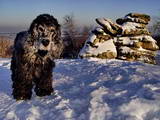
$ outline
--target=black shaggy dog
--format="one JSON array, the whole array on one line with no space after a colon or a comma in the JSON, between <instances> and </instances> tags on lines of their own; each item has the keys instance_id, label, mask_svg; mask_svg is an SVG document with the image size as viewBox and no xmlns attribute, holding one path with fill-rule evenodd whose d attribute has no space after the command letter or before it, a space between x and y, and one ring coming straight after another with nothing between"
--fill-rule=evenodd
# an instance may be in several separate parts
<instances>
[{"instance_id":1,"label":"black shaggy dog","mask_svg":"<svg viewBox=\"0 0 160 120\"><path fill-rule=\"evenodd\" d=\"M63 48L63 43L62 43L60 26L58 23L57 19L56 19L52 16L48 14L42 14L37 17L32 23L28 31L21 32L17 34L14 44L14 48L13 55L11 63L12 79L13 83L12 86L13 90L12 94L15 100L26 100L31 98L32 94L32 89L35 83L35 88L34 90L36 94L36 95L41 96L51 95L53 91L52 82L52 70L55 65L54 60L54 59L59 58Z\"/></svg>"}]
</instances>

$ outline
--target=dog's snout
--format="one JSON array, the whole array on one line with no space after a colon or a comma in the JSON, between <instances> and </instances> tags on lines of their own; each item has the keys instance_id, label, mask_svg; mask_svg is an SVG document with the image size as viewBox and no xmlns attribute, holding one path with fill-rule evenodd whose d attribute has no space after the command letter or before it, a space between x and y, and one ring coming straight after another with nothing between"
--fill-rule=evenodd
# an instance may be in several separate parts
<instances>
[{"instance_id":1,"label":"dog's snout","mask_svg":"<svg viewBox=\"0 0 160 120\"><path fill-rule=\"evenodd\" d=\"M43 38L42 43L45 47L49 45L49 40L48 39L44 39Z\"/></svg>"},{"instance_id":2,"label":"dog's snout","mask_svg":"<svg viewBox=\"0 0 160 120\"><path fill-rule=\"evenodd\" d=\"M46 50L38 50L38 54L43 57L49 52Z\"/></svg>"}]
</instances>

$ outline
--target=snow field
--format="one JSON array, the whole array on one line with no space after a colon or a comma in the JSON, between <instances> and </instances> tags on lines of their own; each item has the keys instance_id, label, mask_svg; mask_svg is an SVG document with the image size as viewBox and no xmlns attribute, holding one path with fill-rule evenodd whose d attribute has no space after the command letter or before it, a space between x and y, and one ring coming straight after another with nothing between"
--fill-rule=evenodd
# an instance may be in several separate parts
<instances>
[{"instance_id":1,"label":"snow field","mask_svg":"<svg viewBox=\"0 0 160 120\"><path fill-rule=\"evenodd\" d=\"M56 67L53 71L53 85L55 90L55 94L50 96L42 97L38 97L33 93L32 99L27 101L16 101L12 98L11 93L12 91L11 86L12 84L10 76L11 73L9 69L10 65L10 59L0 59L0 120L46 120L44 119L53 120L160 120L160 66L141 63L139 62L129 62L118 60L105 60L95 59L88 59L64 60L56 60Z\"/></svg>"}]
</instances>

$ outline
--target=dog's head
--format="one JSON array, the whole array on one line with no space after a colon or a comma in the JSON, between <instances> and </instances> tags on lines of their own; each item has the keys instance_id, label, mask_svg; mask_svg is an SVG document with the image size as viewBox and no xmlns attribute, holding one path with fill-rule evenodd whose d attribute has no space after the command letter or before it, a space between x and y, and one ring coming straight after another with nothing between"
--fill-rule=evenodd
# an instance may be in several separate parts
<instances>
[{"instance_id":1,"label":"dog's head","mask_svg":"<svg viewBox=\"0 0 160 120\"><path fill-rule=\"evenodd\" d=\"M48 54L49 51L54 51L55 49L55 52L58 46L57 45L60 41L61 40L60 37L61 36L60 25L58 23L57 19L56 19L52 16L48 14L44 14L37 16L37 18L35 20L34 19L29 29L29 33L31 34L32 39L34 43L35 48L36 47L38 55L41 55L39 56L43 57Z\"/></svg>"}]
</instances>

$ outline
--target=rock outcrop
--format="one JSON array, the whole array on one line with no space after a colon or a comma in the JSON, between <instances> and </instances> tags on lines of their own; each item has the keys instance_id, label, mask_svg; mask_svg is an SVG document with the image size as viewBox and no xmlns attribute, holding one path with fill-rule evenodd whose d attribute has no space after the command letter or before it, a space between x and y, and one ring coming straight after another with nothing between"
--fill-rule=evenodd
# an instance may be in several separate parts
<instances>
[{"instance_id":1,"label":"rock outcrop","mask_svg":"<svg viewBox=\"0 0 160 120\"><path fill-rule=\"evenodd\" d=\"M156 55L155 51L159 49L156 43L156 42L151 36L147 28L148 23L150 20L150 16L143 14L134 13L130 13L123 18L120 18L116 20L117 24L121 25L122 27L122 32L120 36L117 36L117 39L114 41L117 48L118 55L117 58L125 60L133 61L137 61L136 60L145 62L155 64L155 55Z\"/></svg>"},{"instance_id":2,"label":"rock outcrop","mask_svg":"<svg viewBox=\"0 0 160 120\"><path fill-rule=\"evenodd\" d=\"M117 56L117 52L116 47L114 43L113 37L109 34L106 34L102 28L97 28L92 31L91 30L91 34L90 36L86 42L83 48L80 52L79 55L81 58L88 57L95 57L105 59L109 59L116 58Z\"/></svg>"},{"instance_id":3,"label":"rock outcrop","mask_svg":"<svg viewBox=\"0 0 160 120\"><path fill-rule=\"evenodd\" d=\"M106 59L111 59L115 58L124 60L135 61L143 61L143 62L155 64L155 60L156 50L158 50L159 49L156 42L151 36L147 28L147 26L150 20L150 16L149 16L145 14L134 13L130 13L125 16L125 17L117 19L115 24L111 20L104 18L97 18L96 21L101 27L102 28L95 28L95 29L91 31L91 34L89 38L86 42L84 47L83 48L80 52L79 56L82 58L87 57L96 57Z\"/></svg>"}]
</instances>

